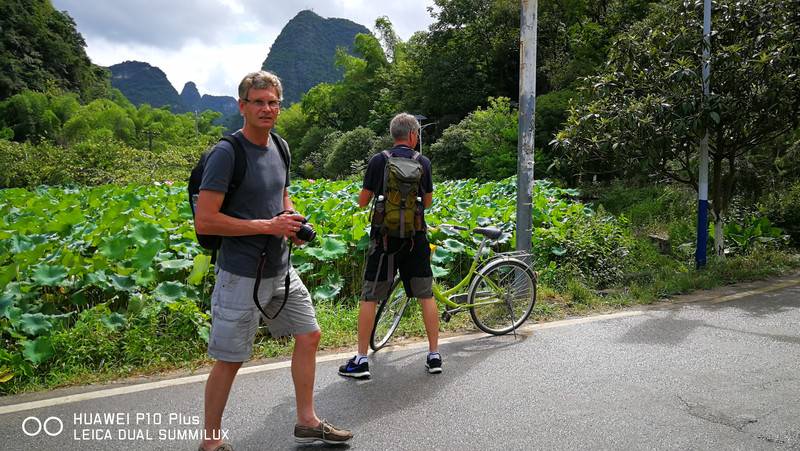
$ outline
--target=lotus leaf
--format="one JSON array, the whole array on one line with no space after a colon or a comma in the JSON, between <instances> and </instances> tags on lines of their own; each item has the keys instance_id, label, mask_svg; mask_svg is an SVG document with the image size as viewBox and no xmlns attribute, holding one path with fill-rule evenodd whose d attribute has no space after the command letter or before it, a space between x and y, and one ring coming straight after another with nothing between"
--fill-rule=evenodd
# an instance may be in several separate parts
<instances>
[{"instance_id":1,"label":"lotus leaf","mask_svg":"<svg viewBox=\"0 0 800 451\"><path fill-rule=\"evenodd\" d=\"M23 345L23 357L35 365L37 365L49 359L54 354L54 350L51 341L49 337L40 337L31 341L25 341Z\"/></svg>"},{"instance_id":2,"label":"lotus leaf","mask_svg":"<svg viewBox=\"0 0 800 451\"><path fill-rule=\"evenodd\" d=\"M30 314L26 313L21 315L18 324L19 328L25 333L31 336L38 336L49 332L52 328L52 324L48 321L47 316L41 313Z\"/></svg>"},{"instance_id":3,"label":"lotus leaf","mask_svg":"<svg viewBox=\"0 0 800 451\"><path fill-rule=\"evenodd\" d=\"M186 288L182 284L174 282L163 282L157 286L154 292L155 298L161 301L172 302L181 298L186 297L187 293Z\"/></svg>"},{"instance_id":4,"label":"lotus leaf","mask_svg":"<svg viewBox=\"0 0 800 451\"><path fill-rule=\"evenodd\" d=\"M64 266L58 265L40 265L35 269L31 279L39 285L44 286L57 286L61 284L68 274L68 270Z\"/></svg>"}]
</instances>

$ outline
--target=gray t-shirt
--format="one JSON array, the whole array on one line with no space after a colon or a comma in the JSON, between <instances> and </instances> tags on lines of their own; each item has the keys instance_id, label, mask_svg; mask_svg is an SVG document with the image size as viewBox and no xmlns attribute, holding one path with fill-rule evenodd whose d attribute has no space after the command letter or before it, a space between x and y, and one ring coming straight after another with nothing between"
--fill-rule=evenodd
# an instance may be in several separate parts
<instances>
[{"instance_id":1,"label":"gray t-shirt","mask_svg":"<svg viewBox=\"0 0 800 451\"><path fill-rule=\"evenodd\" d=\"M246 170L242 183L228 201L225 213L231 216L242 219L271 219L284 209L283 200L285 188L289 186L286 168L276 144L271 137L267 148L249 142L240 131L233 133L242 143L247 159ZM288 251L286 240L272 235L254 235L249 236L223 237L217 263L224 270L245 277L255 277L262 250L268 241L267 258L262 275L263 279L286 273ZM208 157L203 174L200 190L227 192L234 168L235 152L231 144L225 141L220 141Z\"/></svg>"}]
</instances>

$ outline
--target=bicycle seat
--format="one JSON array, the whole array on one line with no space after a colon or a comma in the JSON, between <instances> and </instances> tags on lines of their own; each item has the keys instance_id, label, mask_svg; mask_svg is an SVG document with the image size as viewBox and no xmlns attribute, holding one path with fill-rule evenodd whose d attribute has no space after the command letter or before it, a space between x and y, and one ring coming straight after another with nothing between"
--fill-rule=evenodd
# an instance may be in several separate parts
<instances>
[{"instance_id":1,"label":"bicycle seat","mask_svg":"<svg viewBox=\"0 0 800 451\"><path fill-rule=\"evenodd\" d=\"M495 240L501 237L502 233L500 229L493 227L479 227L472 229L473 233L480 234L490 239Z\"/></svg>"}]
</instances>

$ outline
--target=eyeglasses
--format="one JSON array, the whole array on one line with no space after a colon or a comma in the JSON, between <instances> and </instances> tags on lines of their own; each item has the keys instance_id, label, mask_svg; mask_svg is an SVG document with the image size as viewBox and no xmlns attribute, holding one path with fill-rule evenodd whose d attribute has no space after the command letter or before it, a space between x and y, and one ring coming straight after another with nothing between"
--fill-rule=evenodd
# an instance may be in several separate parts
<instances>
[{"instance_id":1,"label":"eyeglasses","mask_svg":"<svg viewBox=\"0 0 800 451\"><path fill-rule=\"evenodd\" d=\"M274 110L281 108L281 101L274 100L268 101L260 100L250 100L245 98L241 100L247 103L249 103L260 109L268 106L269 108Z\"/></svg>"}]
</instances>

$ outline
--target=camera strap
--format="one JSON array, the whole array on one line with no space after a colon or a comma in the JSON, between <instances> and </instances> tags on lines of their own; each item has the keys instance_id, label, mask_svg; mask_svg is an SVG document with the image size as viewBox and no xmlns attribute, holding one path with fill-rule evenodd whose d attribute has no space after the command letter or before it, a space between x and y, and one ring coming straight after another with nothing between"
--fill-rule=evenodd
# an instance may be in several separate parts
<instances>
[{"instance_id":1,"label":"camera strap","mask_svg":"<svg viewBox=\"0 0 800 451\"><path fill-rule=\"evenodd\" d=\"M257 268L255 284L254 283L253 299L255 304L258 309L266 318L271 320L277 317L284 307L288 299L290 286L291 256L293 245L292 241L288 240L287 272L285 277L284 288L284 298L280 307L274 316L269 316L261 306L258 297L258 291L261 281L264 266L267 259L267 251L270 241L272 238L268 236L261 253L259 263ZM279 216L283 214L291 214L296 213L292 210L284 210L274 216Z\"/></svg>"},{"instance_id":2,"label":"camera strap","mask_svg":"<svg viewBox=\"0 0 800 451\"><path fill-rule=\"evenodd\" d=\"M267 250L270 239L269 236L261 253L259 263L257 269L253 293L253 299L255 304L258 309L266 318L271 320L277 317L284 307L288 299L290 286L291 256L293 244L291 240L289 240L289 245L287 264L287 270L284 283L284 298L280 307L274 316L269 316L261 306L258 297L258 291L262 277L263 269L267 259Z\"/></svg>"}]
</instances>

